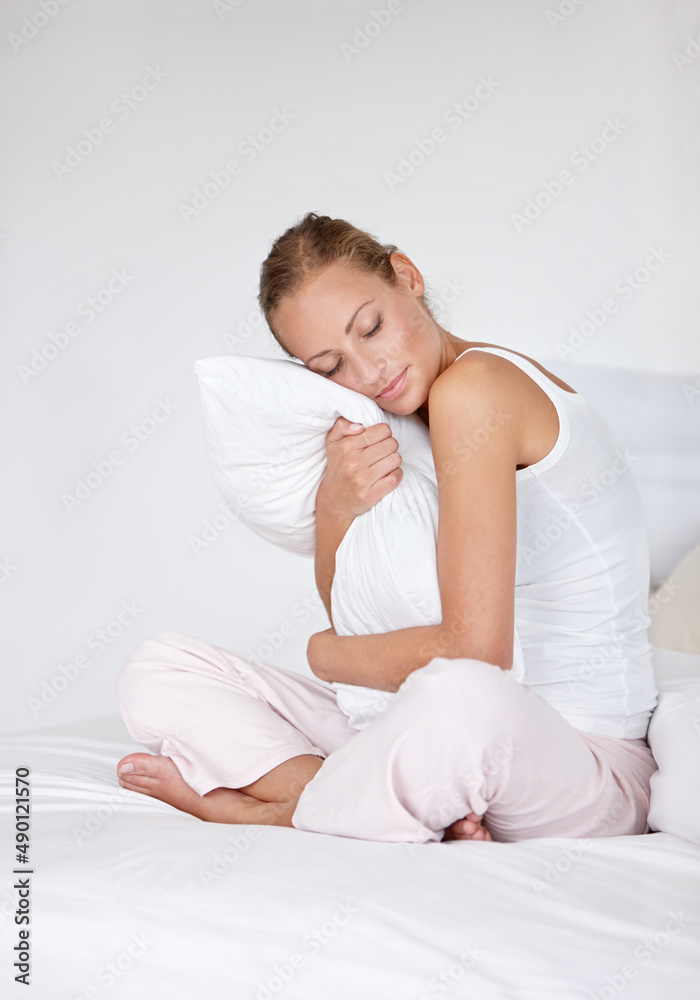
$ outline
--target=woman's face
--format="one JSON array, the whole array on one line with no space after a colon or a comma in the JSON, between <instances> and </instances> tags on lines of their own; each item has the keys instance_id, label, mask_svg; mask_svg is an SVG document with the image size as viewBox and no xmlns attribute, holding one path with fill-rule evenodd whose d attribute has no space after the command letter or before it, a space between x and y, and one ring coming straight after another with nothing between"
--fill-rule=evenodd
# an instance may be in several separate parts
<instances>
[{"instance_id":1,"label":"woman's face","mask_svg":"<svg viewBox=\"0 0 700 1000\"><path fill-rule=\"evenodd\" d=\"M285 347L311 370L337 383L372 398L382 409L397 414L412 413L425 403L432 383L448 364L451 337L431 319L420 301L424 286L421 274L406 256L395 251L391 260L399 280L393 287L375 275L358 271L343 262L334 263L306 282L295 295L282 301L271 316L272 324ZM397 388L387 396L381 395L398 376Z\"/></svg>"}]
</instances>

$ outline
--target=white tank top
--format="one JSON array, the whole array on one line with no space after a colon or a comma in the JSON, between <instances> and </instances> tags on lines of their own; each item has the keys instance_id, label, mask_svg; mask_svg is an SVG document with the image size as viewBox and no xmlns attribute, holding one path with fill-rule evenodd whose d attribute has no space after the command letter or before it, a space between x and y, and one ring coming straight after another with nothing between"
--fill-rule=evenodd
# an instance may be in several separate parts
<instances>
[{"instance_id":1,"label":"white tank top","mask_svg":"<svg viewBox=\"0 0 700 1000\"><path fill-rule=\"evenodd\" d=\"M581 395L560 388L529 361L502 347L467 348L499 355L525 371L551 399L559 417L559 434L553 449L540 461L516 472L517 542L515 596L514 678L530 686L577 729L594 734L632 739L646 736L649 720L657 701L651 646L647 638L650 571L648 537L640 497L627 456L605 422Z\"/></svg>"}]
</instances>

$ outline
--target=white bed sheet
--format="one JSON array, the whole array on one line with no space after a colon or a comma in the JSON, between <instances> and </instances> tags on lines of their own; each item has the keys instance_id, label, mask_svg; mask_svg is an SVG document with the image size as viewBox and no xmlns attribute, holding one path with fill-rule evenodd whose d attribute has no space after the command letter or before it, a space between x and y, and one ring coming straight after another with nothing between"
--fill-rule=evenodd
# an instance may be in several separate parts
<instances>
[{"instance_id":1,"label":"white bed sheet","mask_svg":"<svg viewBox=\"0 0 700 1000\"><path fill-rule=\"evenodd\" d=\"M39 1000L161 1000L191 1000L202 995L213 1000L361 1000L417 1000L441 996L507 1000L583 1000L621 996L626 1000L697 1000L700 991L700 847L664 833L584 841L550 838L513 844L449 843L418 845L381 844L287 829L206 824L154 799L120 789L114 772L117 759L136 748L116 716L3 738L0 749L3 778L0 823L3 846L13 841L13 811L8 774L24 764L32 769L32 989L13 984L8 995ZM4 850L0 912L4 981L10 979L12 946L17 943L11 852ZM700 657L669 652L665 670L677 676L700 675Z\"/></svg>"}]
</instances>

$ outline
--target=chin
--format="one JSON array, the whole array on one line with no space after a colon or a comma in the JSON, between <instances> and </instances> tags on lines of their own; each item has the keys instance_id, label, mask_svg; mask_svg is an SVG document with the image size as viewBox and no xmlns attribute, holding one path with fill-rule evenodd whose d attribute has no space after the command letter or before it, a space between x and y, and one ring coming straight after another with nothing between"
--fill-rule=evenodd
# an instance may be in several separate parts
<instances>
[{"instance_id":1,"label":"chin","mask_svg":"<svg viewBox=\"0 0 700 1000\"><path fill-rule=\"evenodd\" d=\"M405 401L399 399L382 403L382 401L377 398L373 399L380 407L384 411L397 415L409 415L415 412L415 408L410 405L407 405Z\"/></svg>"}]
</instances>

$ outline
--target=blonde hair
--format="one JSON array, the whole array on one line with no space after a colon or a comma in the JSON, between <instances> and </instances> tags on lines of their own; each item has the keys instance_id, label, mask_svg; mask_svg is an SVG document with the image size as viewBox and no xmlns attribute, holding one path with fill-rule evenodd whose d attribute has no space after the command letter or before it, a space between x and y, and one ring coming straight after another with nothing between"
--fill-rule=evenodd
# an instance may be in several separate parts
<instances>
[{"instance_id":1,"label":"blonde hair","mask_svg":"<svg viewBox=\"0 0 700 1000\"><path fill-rule=\"evenodd\" d=\"M356 227L344 219L336 219L310 212L276 239L261 266L258 299L259 306L275 339L290 358L295 357L282 343L271 322L271 315L282 300L295 294L306 280L335 262L342 261L361 272L375 274L394 287L399 281L391 262L391 254L399 249L394 244L382 244L371 234ZM422 296L423 306L430 311Z\"/></svg>"}]
</instances>

